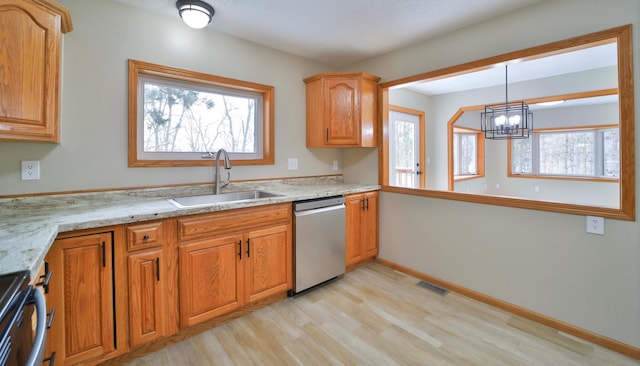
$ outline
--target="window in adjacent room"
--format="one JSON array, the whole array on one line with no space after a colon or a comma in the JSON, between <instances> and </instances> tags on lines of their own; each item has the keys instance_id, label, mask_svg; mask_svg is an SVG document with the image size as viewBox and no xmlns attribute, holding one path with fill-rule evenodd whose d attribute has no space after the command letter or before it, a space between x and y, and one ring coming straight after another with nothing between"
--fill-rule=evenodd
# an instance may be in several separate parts
<instances>
[{"instance_id":1,"label":"window in adjacent room","mask_svg":"<svg viewBox=\"0 0 640 366\"><path fill-rule=\"evenodd\" d=\"M606 126L602 127L596 127L554 130L534 131L530 139L514 140L510 143L511 164L510 171L511 175L549 176L571 178L589 178L618 179L620 174L619 139L619 130L617 126Z\"/></svg>"},{"instance_id":2,"label":"window in adjacent room","mask_svg":"<svg viewBox=\"0 0 640 366\"><path fill-rule=\"evenodd\" d=\"M454 180L473 178L484 176L484 141L480 132L475 130L455 127L453 134L453 164Z\"/></svg>"},{"instance_id":3,"label":"window in adjacent room","mask_svg":"<svg viewBox=\"0 0 640 366\"><path fill-rule=\"evenodd\" d=\"M211 75L182 70L130 60L129 67L130 146L129 151L129 166L174 166L211 165L211 154L222 148L228 151L234 164L244 165L257 164L273 164L273 87Z\"/></svg>"}]
</instances>

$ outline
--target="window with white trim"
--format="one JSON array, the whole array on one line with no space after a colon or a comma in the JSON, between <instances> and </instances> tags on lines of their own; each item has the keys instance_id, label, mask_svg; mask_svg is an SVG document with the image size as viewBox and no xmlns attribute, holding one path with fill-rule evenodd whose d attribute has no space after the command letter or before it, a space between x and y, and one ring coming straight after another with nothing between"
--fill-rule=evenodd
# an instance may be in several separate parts
<instances>
[{"instance_id":1,"label":"window with white trim","mask_svg":"<svg viewBox=\"0 0 640 366\"><path fill-rule=\"evenodd\" d=\"M578 178L605 178L618 179L620 174L619 131L618 127L600 127L598 128L583 128L566 130L534 131L530 139L515 139L511 141L511 164L510 171L512 175L556 176Z\"/></svg>"},{"instance_id":2,"label":"window with white trim","mask_svg":"<svg viewBox=\"0 0 640 366\"><path fill-rule=\"evenodd\" d=\"M129 136L136 149L130 148L130 166L176 165L181 166L211 164L206 162L218 149L225 149L235 164L273 164L273 132L272 123L273 87L139 62L130 60L130 108L135 108L135 120L130 122L130 131L134 132L135 137ZM130 120L134 114L130 112Z\"/></svg>"},{"instance_id":3,"label":"window with white trim","mask_svg":"<svg viewBox=\"0 0 640 366\"><path fill-rule=\"evenodd\" d=\"M453 137L454 176L472 176L478 174L478 149L477 145L478 139L478 134L474 132L454 132Z\"/></svg>"}]
</instances>

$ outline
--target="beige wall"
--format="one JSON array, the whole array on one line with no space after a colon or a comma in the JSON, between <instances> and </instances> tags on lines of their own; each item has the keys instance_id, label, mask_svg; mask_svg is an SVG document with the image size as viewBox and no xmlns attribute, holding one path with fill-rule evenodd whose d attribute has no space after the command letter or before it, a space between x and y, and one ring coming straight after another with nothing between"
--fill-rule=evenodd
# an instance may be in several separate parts
<instances>
[{"instance_id":1,"label":"beige wall","mask_svg":"<svg viewBox=\"0 0 640 366\"><path fill-rule=\"evenodd\" d=\"M304 139L304 85L301 78L332 68L219 33L187 29L180 21L105 0L59 0L73 13L74 31L64 36L61 144L0 142L0 195L87 189L141 186L211 181L211 168L127 168L127 124L126 59L131 58L276 86L276 164L272 166L233 168L233 177L240 179L302 175L332 174L331 162L338 159L345 165L345 178L350 181L377 182L377 149L306 149ZM585 234L585 217L383 193L381 199L381 257L607 336L640 348L640 224L606 219L606 236ZM637 52L640 5L636 0L549 0L499 19L447 34L427 42L358 64L347 69L371 72L387 81L527 47L634 22L634 47ZM19 177L20 160L41 160L41 181L22 182ZM300 158L300 170L291 173L285 168L288 157ZM636 51L636 85L640 85L638 55Z\"/></svg>"},{"instance_id":2,"label":"beige wall","mask_svg":"<svg viewBox=\"0 0 640 366\"><path fill-rule=\"evenodd\" d=\"M209 182L213 176L213 167L165 168L127 168L127 59L134 59L275 86L275 166L232 167L232 179L319 175L336 173L332 168L332 160L339 160L342 167L342 152L337 149L306 149L305 144L305 87L302 79L315 73L330 70L327 66L216 32L190 29L177 17L171 18L106 0L60 0L72 13L74 31L64 35L60 144L0 142L0 195L171 184ZM41 160L41 181L20 181L20 160ZM287 171L287 158L298 158L300 170Z\"/></svg>"},{"instance_id":3,"label":"beige wall","mask_svg":"<svg viewBox=\"0 0 640 366\"><path fill-rule=\"evenodd\" d=\"M381 199L380 256L383 258L626 343L640 348L640 225L636 222L605 220L606 235L600 236L585 233L585 216L570 215L402 195L383 192ZM631 23L634 27L635 85L640 85L640 59L638 44L640 24L640 3L636 0L554 0L543 2L487 22L441 36L435 39L352 66L352 70L361 70L381 76L383 82L554 41ZM376 170L377 159L364 156L362 152L345 151L344 161L349 163L355 154L358 161L371 164L345 165L345 180L359 182L359 177ZM636 107L636 121L640 121L640 108ZM636 129L636 141L640 141L640 129ZM377 156L377 151L371 151L370 156Z\"/></svg>"}]
</instances>

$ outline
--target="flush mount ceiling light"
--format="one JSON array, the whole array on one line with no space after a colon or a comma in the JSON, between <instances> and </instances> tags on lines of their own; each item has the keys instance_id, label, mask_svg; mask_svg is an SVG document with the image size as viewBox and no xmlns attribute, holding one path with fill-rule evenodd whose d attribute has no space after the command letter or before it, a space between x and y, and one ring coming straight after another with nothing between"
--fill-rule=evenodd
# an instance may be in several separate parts
<instances>
[{"instance_id":1,"label":"flush mount ceiling light","mask_svg":"<svg viewBox=\"0 0 640 366\"><path fill-rule=\"evenodd\" d=\"M481 129L487 139L501 140L502 139L520 139L529 138L533 125L533 115L528 106L524 101L514 102L509 102L508 97L508 74L507 65L505 65L505 103L496 105L486 105L481 115Z\"/></svg>"},{"instance_id":2,"label":"flush mount ceiling light","mask_svg":"<svg viewBox=\"0 0 640 366\"><path fill-rule=\"evenodd\" d=\"M176 7L178 8L180 16L187 25L195 29L199 29L203 28L208 24L209 24L215 12L212 6L203 1L197 0L180 0L176 2Z\"/></svg>"}]
</instances>

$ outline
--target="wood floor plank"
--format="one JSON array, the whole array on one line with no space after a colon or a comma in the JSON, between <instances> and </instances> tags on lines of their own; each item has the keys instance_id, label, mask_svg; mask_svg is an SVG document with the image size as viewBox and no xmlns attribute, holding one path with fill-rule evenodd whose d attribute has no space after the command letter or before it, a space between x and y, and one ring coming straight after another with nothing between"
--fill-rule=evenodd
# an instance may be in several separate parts
<instances>
[{"instance_id":1,"label":"wood floor plank","mask_svg":"<svg viewBox=\"0 0 640 366\"><path fill-rule=\"evenodd\" d=\"M418 285L418 279L377 263L371 263L346 274L337 280L306 293L283 300L126 364L127 366L212 365L320 365L414 365L447 366L471 365L488 366L640 366L639 361L565 334L455 293L441 296Z\"/></svg>"}]
</instances>

